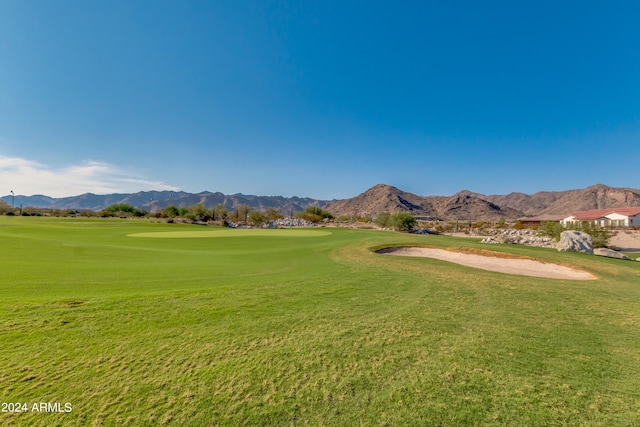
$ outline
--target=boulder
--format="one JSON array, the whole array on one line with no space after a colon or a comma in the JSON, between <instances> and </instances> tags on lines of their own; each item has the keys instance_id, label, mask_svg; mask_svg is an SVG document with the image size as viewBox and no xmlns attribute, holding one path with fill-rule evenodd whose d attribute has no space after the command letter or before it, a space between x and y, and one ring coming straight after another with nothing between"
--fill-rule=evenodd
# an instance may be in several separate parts
<instances>
[{"instance_id":1,"label":"boulder","mask_svg":"<svg viewBox=\"0 0 640 427\"><path fill-rule=\"evenodd\" d=\"M579 231L570 230L561 232L560 240L557 246L557 251L576 252L580 252L589 254L593 254L593 242L592 238L589 234Z\"/></svg>"},{"instance_id":2,"label":"boulder","mask_svg":"<svg viewBox=\"0 0 640 427\"><path fill-rule=\"evenodd\" d=\"M595 256L596 255L625 260L629 260L631 259L627 256L621 253L611 249L605 248L598 248L594 249L594 251Z\"/></svg>"}]
</instances>

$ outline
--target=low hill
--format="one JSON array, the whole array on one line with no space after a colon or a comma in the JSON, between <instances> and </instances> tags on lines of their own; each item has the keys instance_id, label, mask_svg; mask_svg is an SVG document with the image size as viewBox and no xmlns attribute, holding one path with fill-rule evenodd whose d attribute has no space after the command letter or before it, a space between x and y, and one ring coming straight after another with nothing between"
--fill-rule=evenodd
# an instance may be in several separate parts
<instances>
[{"instance_id":1,"label":"low hill","mask_svg":"<svg viewBox=\"0 0 640 427\"><path fill-rule=\"evenodd\" d=\"M576 211L611 208L640 206L640 190L629 188L615 188L600 184L581 189L553 192L540 192L530 195L519 193L513 193L506 195L480 196L485 199L500 206L507 206L521 211L530 216L547 214L552 215L568 215Z\"/></svg>"},{"instance_id":2,"label":"low hill","mask_svg":"<svg viewBox=\"0 0 640 427\"><path fill-rule=\"evenodd\" d=\"M381 212L387 212L394 213L404 211L408 211L417 216L431 217L435 217L438 213L426 198L411 193L405 192L395 187L384 184L379 184L370 188L356 197L340 200L332 201L325 206L325 209L339 216L370 216L375 215Z\"/></svg>"},{"instance_id":3,"label":"low hill","mask_svg":"<svg viewBox=\"0 0 640 427\"><path fill-rule=\"evenodd\" d=\"M496 221L501 218L512 219L524 216L523 212L508 208L503 208L495 204L476 196L472 193L464 191L452 196L420 196L400 190L390 185L378 184L353 198L334 201L327 204L325 208L336 215L352 216L356 215L365 216L374 216L382 212L388 212L393 213L403 211L411 212L416 217L427 219L464 220L475 220Z\"/></svg>"},{"instance_id":4,"label":"low hill","mask_svg":"<svg viewBox=\"0 0 640 427\"><path fill-rule=\"evenodd\" d=\"M439 217L443 219L454 220L493 221L497 221L501 219L510 220L516 219L524 216L524 212L508 207L503 207L466 192L462 192L450 197L433 197L434 203L437 207L439 213ZM441 204L436 204L434 200L442 200Z\"/></svg>"}]
</instances>

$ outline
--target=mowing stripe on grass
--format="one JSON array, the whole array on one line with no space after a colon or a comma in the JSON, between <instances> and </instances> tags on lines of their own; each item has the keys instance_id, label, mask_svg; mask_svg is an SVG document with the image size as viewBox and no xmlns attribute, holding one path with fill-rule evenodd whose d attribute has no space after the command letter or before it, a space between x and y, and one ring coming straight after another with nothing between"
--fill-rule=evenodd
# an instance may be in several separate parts
<instances>
[{"instance_id":1,"label":"mowing stripe on grass","mask_svg":"<svg viewBox=\"0 0 640 427\"><path fill-rule=\"evenodd\" d=\"M157 238L205 238L228 237L253 237L257 236L268 237L314 237L327 236L333 234L329 231L301 229L216 229L214 230L202 230L155 232L134 233L126 235L130 237Z\"/></svg>"}]
</instances>

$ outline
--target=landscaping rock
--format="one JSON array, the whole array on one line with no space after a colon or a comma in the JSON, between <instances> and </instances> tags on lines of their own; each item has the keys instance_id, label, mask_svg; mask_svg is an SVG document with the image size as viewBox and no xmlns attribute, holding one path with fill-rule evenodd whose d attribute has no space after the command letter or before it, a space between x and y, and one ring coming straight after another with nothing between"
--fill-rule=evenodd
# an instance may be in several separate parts
<instances>
[{"instance_id":1,"label":"landscaping rock","mask_svg":"<svg viewBox=\"0 0 640 427\"><path fill-rule=\"evenodd\" d=\"M557 245L557 251L578 252L590 254L593 254L593 242L592 237L588 234L580 231L568 230L561 233L560 241Z\"/></svg>"},{"instance_id":2,"label":"landscaping rock","mask_svg":"<svg viewBox=\"0 0 640 427\"><path fill-rule=\"evenodd\" d=\"M427 228L418 228L414 229L414 231L415 234L436 234L438 233L434 230Z\"/></svg>"},{"instance_id":3,"label":"landscaping rock","mask_svg":"<svg viewBox=\"0 0 640 427\"><path fill-rule=\"evenodd\" d=\"M594 251L595 256L596 255L625 260L629 260L631 259L627 256L621 253L611 249L607 248L598 248L594 249Z\"/></svg>"},{"instance_id":4,"label":"landscaping rock","mask_svg":"<svg viewBox=\"0 0 640 427\"><path fill-rule=\"evenodd\" d=\"M554 242L551 238L537 235L536 231L527 229L521 230L503 229L505 230L483 230L486 232L494 234L486 237L480 243L493 244L516 244L539 247L551 248L555 248Z\"/></svg>"},{"instance_id":5,"label":"landscaping rock","mask_svg":"<svg viewBox=\"0 0 640 427\"><path fill-rule=\"evenodd\" d=\"M302 219L294 218L283 218L280 219L269 221L265 223L258 227L252 224L237 223L229 221L227 224L228 227L233 228L277 228L300 227L314 227L318 224Z\"/></svg>"}]
</instances>

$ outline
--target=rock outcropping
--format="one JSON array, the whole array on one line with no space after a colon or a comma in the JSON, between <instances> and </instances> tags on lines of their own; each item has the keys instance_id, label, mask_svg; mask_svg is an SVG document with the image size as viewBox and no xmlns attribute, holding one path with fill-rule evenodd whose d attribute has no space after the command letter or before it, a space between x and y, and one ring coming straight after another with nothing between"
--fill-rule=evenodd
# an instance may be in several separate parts
<instances>
[{"instance_id":1,"label":"rock outcropping","mask_svg":"<svg viewBox=\"0 0 640 427\"><path fill-rule=\"evenodd\" d=\"M557 245L557 251L575 252L579 252L593 255L593 239L589 234L579 231L571 230L561 232L560 240Z\"/></svg>"},{"instance_id":2,"label":"rock outcropping","mask_svg":"<svg viewBox=\"0 0 640 427\"><path fill-rule=\"evenodd\" d=\"M596 255L625 260L630 260L630 258L624 254L621 253L617 251L607 248L598 248L594 249L594 251L595 256Z\"/></svg>"}]
</instances>

